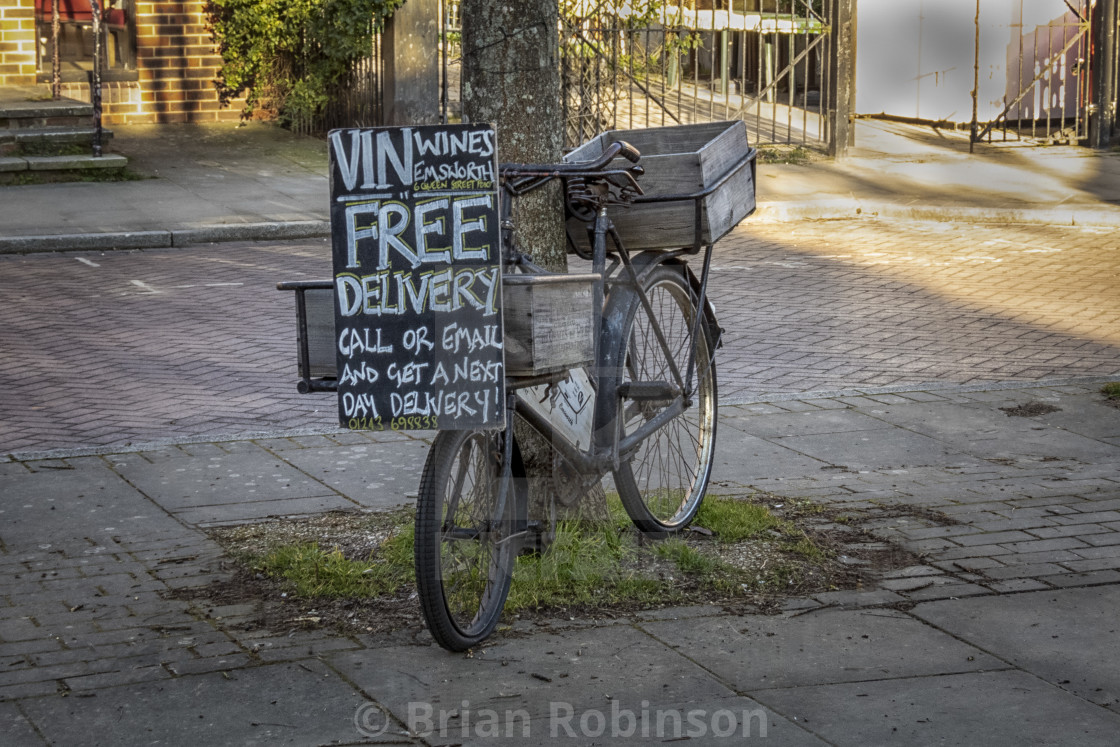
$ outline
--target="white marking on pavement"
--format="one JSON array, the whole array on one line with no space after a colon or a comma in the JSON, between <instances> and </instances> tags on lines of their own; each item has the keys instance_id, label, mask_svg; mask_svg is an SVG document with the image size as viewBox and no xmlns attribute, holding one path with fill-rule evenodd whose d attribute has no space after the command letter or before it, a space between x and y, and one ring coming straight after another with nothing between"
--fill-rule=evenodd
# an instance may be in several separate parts
<instances>
[{"instance_id":1,"label":"white marking on pavement","mask_svg":"<svg viewBox=\"0 0 1120 747\"><path fill-rule=\"evenodd\" d=\"M160 291L150 286L146 283L138 279L134 279L129 282L134 285L152 294L158 294Z\"/></svg>"},{"instance_id":2,"label":"white marking on pavement","mask_svg":"<svg viewBox=\"0 0 1120 747\"><path fill-rule=\"evenodd\" d=\"M175 289L186 289L198 287L222 287L243 286L244 282L223 282L221 283L193 284L171 286Z\"/></svg>"},{"instance_id":3,"label":"white marking on pavement","mask_svg":"<svg viewBox=\"0 0 1120 747\"><path fill-rule=\"evenodd\" d=\"M85 264L92 267L100 267L100 265L88 259L80 257L75 257L76 260Z\"/></svg>"}]
</instances>

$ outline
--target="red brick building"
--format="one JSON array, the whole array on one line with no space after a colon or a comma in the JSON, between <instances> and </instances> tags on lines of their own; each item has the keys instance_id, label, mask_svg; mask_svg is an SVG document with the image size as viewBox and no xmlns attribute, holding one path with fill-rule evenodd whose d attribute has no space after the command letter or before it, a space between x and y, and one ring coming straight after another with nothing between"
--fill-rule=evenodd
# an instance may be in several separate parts
<instances>
[{"instance_id":1,"label":"red brick building","mask_svg":"<svg viewBox=\"0 0 1120 747\"><path fill-rule=\"evenodd\" d=\"M239 104L221 108L212 82L221 63L205 23L204 0L150 2L143 0L102 0L105 49L102 95L105 124L184 122L235 120L241 115ZM0 0L0 87L49 85L52 73L51 0ZM89 0L59 0L61 33L59 37L63 96L89 101L87 75L93 60L92 16Z\"/></svg>"}]
</instances>

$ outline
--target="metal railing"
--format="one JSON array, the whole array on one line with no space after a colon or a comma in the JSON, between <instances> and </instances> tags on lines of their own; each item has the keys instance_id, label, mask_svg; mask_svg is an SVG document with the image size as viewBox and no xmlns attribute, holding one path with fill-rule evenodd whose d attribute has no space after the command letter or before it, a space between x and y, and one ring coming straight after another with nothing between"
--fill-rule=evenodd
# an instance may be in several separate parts
<instances>
[{"instance_id":1,"label":"metal railing","mask_svg":"<svg viewBox=\"0 0 1120 747\"><path fill-rule=\"evenodd\" d=\"M973 142L1018 139L1076 142L1088 137L1088 112L1091 102L1092 45L1094 17L1091 0L1066 0L1068 12L1063 16L1033 27L1024 22L1024 8L1029 0L1018 0L1018 23L1012 25L1019 30L1015 55L1015 70L1008 70L1009 88L1002 111L989 121L981 122L976 112L980 85L973 88L974 109L971 130ZM979 65L981 40L977 10L976 59Z\"/></svg>"},{"instance_id":2,"label":"metal railing","mask_svg":"<svg viewBox=\"0 0 1120 747\"><path fill-rule=\"evenodd\" d=\"M618 0L569 0L562 4L561 53L567 140L572 146L606 129L646 127L734 119L746 120L754 142L826 145L829 134L831 36L827 15L829 8L820 0L766 0L749 4L743 0L711 0L707 9L689 8L683 4L622 2Z\"/></svg>"},{"instance_id":3,"label":"metal railing","mask_svg":"<svg viewBox=\"0 0 1120 747\"><path fill-rule=\"evenodd\" d=\"M607 129L623 129L735 119L746 120L753 142L826 146L833 130L829 123L833 44L829 20L833 0L710 0L707 10L686 6L689 0L678 0L678 4L647 0L560 0L561 74L566 147L574 147ZM458 117L458 41L461 28L458 0L444 0L442 59L443 80L441 108L445 119Z\"/></svg>"}]
</instances>

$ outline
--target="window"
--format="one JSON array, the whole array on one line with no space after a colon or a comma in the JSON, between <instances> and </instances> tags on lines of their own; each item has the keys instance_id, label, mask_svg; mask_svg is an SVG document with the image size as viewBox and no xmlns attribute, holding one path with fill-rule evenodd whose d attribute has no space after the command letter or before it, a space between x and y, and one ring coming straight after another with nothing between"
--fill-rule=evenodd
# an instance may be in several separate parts
<instances>
[{"instance_id":1,"label":"window","mask_svg":"<svg viewBox=\"0 0 1120 747\"><path fill-rule=\"evenodd\" d=\"M58 43L63 81L74 82L85 81L93 65L94 46L92 9L90 0L58 0L60 29ZM134 0L102 0L103 75L106 80L135 78L136 37ZM52 0L36 0L36 21L39 80L51 80L53 60Z\"/></svg>"}]
</instances>

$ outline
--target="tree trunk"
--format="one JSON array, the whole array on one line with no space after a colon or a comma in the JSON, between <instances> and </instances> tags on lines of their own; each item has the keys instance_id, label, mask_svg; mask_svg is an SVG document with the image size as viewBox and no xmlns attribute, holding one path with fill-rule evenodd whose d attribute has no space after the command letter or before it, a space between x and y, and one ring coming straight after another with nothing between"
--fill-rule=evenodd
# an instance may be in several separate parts
<instances>
[{"instance_id":1,"label":"tree trunk","mask_svg":"<svg viewBox=\"0 0 1120 747\"><path fill-rule=\"evenodd\" d=\"M462 101L464 121L493 123L497 130L499 159L503 162L532 163L558 162L562 157L563 127L560 92L558 0L462 0ZM555 494L559 515L603 516L606 509L601 488L591 492L600 499L592 502L575 486L573 471L559 463L547 441L529 427L520 423L517 430L529 480L531 518L543 520L546 528ZM513 215L518 243L536 262L555 272L567 271L561 183L556 181L515 201ZM552 540L547 534L542 539L542 547Z\"/></svg>"},{"instance_id":2,"label":"tree trunk","mask_svg":"<svg viewBox=\"0 0 1120 747\"><path fill-rule=\"evenodd\" d=\"M493 123L497 129L499 157L502 162L555 162L561 159L563 138L560 98L558 0L462 0L462 101L464 121ZM559 183L555 183L517 201L514 215L520 245L541 264L555 271L566 271L565 236Z\"/></svg>"}]
</instances>

